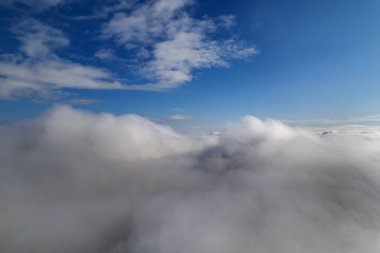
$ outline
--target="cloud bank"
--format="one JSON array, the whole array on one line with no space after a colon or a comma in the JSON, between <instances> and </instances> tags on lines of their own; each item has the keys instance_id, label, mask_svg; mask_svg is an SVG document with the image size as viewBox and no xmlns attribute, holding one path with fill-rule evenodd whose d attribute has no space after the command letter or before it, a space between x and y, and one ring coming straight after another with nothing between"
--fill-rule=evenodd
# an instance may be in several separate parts
<instances>
[{"instance_id":1,"label":"cloud bank","mask_svg":"<svg viewBox=\"0 0 380 253\"><path fill-rule=\"evenodd\" d=\"M96 114L58 105L35 120L2 125L0 131L0 252L67 252L115 253L128 252L182 252L261 252L265 253L284 252L358 252L371 253L380 251L380 183L379 166L380 142L379 135L367 135L353 134L348 130L319 135L304 129L292 128L274 120L264 121L248 115L239 123L229 125L223 133L211 140L193 138L179 134L168 127L157 124L136 115L115 116L110 114Z\"/></svg>"}]
</instances>

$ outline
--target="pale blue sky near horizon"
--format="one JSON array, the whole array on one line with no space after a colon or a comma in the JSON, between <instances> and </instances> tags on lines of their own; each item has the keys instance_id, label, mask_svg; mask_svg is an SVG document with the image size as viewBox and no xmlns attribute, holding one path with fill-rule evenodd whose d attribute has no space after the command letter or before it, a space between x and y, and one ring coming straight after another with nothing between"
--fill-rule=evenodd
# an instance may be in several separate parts
<instances>
[{"instance_id":1,"label":"pale blue sky near horizon","mask_svg":"<svg viewBox=\"0 0 380 253\"><path fill-rule=\"evenodd\" d=\"M346 119L380 114L380 2L375 0L357 1L308 1L292 0L218 1L214 0L193 2L182 0L173 1L181 4L171 18L161 14L144 21L148 28L140 25L132 26L128 17L140 15L140 19L145 19L147 14L156 10L154 4L160 1L139 1L126 7L120 6L118 1L77 1L62 0L55 4L47 0L35 1L10 1L0 6L0 30L4 36L0 40L0 122L34 117L55 104L64 103L95 112L103 111L116 114L135 113L169 124L202 125L215 125L236 120L245 115L249 114L264 118L274 118L287 121L314 119ZM73 74L72 83L53 81L44 73L38 77L30 76L47 67L47 72L59 76L55 71L65 69L64 77ZM24 20L36 26L31 29L22 24ZM137 88L123 89L131 83L138 84ZM117 82L121 87L104 88ZM187 49L191 54L177 55ZM186 34L181 39L175 36L180 33ZM153 27L160 32L150 31L148 27ZM78 84L81 80L90 86ZM26 72L22 76L18 74L21 70ZM137 35L130 32L137 29ZM170 117L181 115L186 117Z\"/></svg>"}]
</instances>

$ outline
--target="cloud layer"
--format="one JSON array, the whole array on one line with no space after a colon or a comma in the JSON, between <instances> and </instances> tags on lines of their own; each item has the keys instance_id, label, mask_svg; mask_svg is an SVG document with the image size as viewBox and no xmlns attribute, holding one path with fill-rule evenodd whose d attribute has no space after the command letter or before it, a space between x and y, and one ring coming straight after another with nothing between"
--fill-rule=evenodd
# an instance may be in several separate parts
<instances>
[{"instance_id":1,"label":"cloud layer","mask_svg":"<svg viewBox=\"0 0 380 253\"><path fill-rule=\"evenodd\" d=\"M319 135L304 129L292 128L274 120L262 121L249 115L239 123L228 126L220 136L209 139L196 139L181 135L166 126L159 125L136 115L115 116L110 114L95 114L58 105L37 119L0 126L0 252L89 252L93 253L140 252L208 252L290 252L359 252L370 253L380 251L380 214L379 135L362 135L356 132L338 130Z\"/></svg>"}]
</instances>

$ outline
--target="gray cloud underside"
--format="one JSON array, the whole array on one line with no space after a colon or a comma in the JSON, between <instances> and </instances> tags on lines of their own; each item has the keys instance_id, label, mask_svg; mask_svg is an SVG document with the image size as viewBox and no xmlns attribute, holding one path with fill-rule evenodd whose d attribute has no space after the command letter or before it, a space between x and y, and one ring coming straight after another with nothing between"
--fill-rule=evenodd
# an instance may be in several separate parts
<instances>
[{"instance_id":1,"label":"gray cloud underside","mask_svg":"<svg viewBox=\"0 0 380 253\"><path fill-rule=\"evenodd\" d=\"M365 137L347 132L337 135L332 134L320 136L305 130L288 127L277 121L264 121L248 116L239 123L228 127L217 139L198 140L178 134L171 129L135 115L116 116L109 114L95 114L66 107L55 107L36 120L0 126L0 251L23 253L73 252L90 253L150 252L175 253L229 252L291 253L350 252L371 253L379 251L380 213L379 136Z\"/></svg>"}]
</instances>

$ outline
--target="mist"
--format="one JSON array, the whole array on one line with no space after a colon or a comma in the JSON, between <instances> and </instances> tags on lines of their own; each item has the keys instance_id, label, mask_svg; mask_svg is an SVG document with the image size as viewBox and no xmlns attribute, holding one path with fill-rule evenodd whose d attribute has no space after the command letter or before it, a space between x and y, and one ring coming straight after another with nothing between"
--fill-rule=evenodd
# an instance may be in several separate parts
<instances>
[{"instance_id":1,"label":"mist","mask_svg":"<svg viewBox=\"0 0 380 253\"><path fill-rule=\"evenodd\" d=\"M73 252L90 253L232 253L254 252L263 253L378 252L380 248L380 136L375 130L364 128L337 128L326 132L288 126L276 120L261 120L253 116L246 116L239 122L226 126L220 136L201 138L183 135L166 126L158 124L137 115L117 115L87 112L66 106L55 106L36 119L0 125L0 251L23 253Z\"/></svg>"}]
</instances>

